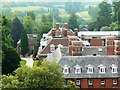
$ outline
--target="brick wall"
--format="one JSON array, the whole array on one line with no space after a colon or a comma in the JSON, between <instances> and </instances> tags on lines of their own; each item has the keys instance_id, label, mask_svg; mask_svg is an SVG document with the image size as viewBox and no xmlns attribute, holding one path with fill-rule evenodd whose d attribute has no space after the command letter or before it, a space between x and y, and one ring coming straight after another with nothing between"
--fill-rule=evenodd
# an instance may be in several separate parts
<instances>
[{"instance_id":1,"label":"brick wall","mask_svg":"<svg viewBox=\"0 0 120 90\"><path fill-rule=\"evenodd\" d=\"M91 39L90 42L91 46L102 46L102 41L104 40L100 39Z\"/></svg>"},{"instance_id":2,"label":"brick wall","mask_svg":"<svg viewBox=\"0 0 120 90\"><path fill-rule=\"evenodd\" d=\"M93 85L88 85L88 80L90 79L79 79L79 78L76 80L80 80L80 88L118 88L118 85L120 88L120 79L117 79L118 81L117 80L117 85L113 85L113 79L115 79L117 78L97 78L95 79L96 78L92 79L89 80L93 80ZM102 79L105 80L105 85L101 85L101 81ZM75 79L66 79L69 80L75 81Z\"/></svg>"}]
</instances>

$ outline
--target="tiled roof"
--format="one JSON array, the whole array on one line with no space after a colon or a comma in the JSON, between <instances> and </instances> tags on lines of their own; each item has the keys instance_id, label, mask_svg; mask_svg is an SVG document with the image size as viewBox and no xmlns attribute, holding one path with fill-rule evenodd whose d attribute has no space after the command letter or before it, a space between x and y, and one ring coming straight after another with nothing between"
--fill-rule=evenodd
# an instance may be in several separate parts
<instances>
[{"instance_id":1,"label":"tiled roof","mask_svg":"<svg viewBox=\"0 0 120 90\"><path fill-rule=\"evenodd\" d=\"M58 45L60 44L64 46L68 46L68 42L69 43L67 38L52 38L49 42L46 47L44 47L42 51L41 50L40 54L45 54L50 53L50 46L51 44Z\"/></svg>"},{"instance_id":2,"label":"tiled roof","mask_svg":"<svg viewBox=\"0 0 120 90\"><path fill-rule=\"evenodd\" d=\"M75 57L71 56L63 56L58 62L61 66L68 65L70 68L70 73L65 75L65 78L109 78L109 77L111 78L116 77L120 77L120 73L119 72L116 74L112 74L111 71L110 67L113 63L114 64L118 66L118 71L120 71L119 64L120 66L120 57L116 56L73 56ZM74 71L74 67L77 63L78 65L82 66L82 73L78 74L75 74ZM94 66L94 72L91 74L86 73L86 68L85 66L89 65L89 64ZM101 63L102 64L106 66L106 73L104 74L100 74L99 71L98 67Z\"/></svg>"}]
</instances>

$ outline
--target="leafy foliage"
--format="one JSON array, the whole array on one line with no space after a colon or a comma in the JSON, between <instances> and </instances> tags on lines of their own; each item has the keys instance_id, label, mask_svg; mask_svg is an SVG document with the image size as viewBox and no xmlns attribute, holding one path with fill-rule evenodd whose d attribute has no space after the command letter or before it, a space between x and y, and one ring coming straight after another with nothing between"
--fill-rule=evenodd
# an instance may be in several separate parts
<instances>
[{"instance_id":1,"label":"leafy foliage","mask_svg":"<svg viewBox=\"0 0 120 90\"><path fill-rule=\"evenodd\" d=\"M63 88L64 86L63 80L64 81L63 75L60 71L60 69L59 71L60 66L54 62L51 62L45 61L43 62L41 67L35 67L31 68L26 66L18 68L15 72L15 75L14 76L8 75L10 76L3 76L2 79L2 88L7 88L5 87L10 88L12 87L17 88L41 88L39 89L44 90L44 88ZM17 83L13 85L12 83L15 82ZM8 83L7 81L8 79Z\"/></svg>"},{"instance_id":2,"label":"leafy foliage","mask_svg":"<svg viewBox=\"0 0 120 90\"><path fill-rule=\"evenodd\" d=\"M26 16L23 22L24 28L27 34L32 34L32 33L34 29L34 22L31 17L32 16Z\"/></svg>"},{"instance_id":3,"label":"leafy foliage","mask_svg":"<svg viewBox=\"0 0 120 90\"><path fill-rule=\"evenodd\" d=\"M35 19L35 13L33 11L29 11L28 13L27 11L27 16L30 16L34 21Z\"/></svg>"},{"instance_id":4,"label":"leafy foliage","mask_svg":"<svg viewBox=\"0 0 120 90\"><path fill-rule=\"evenodd\" d=\"M101 21L101 26L106 26L111 24L112 8L111 8L111 5L106 2L103 2L99 4L99 11L98 14L99 14L99 19L98 19L98 22ZM104 23L103 22L104 22ZM103 23L103 24L102 23Z\"/></svg>"},{"instance_id":5,"label":"leafy foliage","mask_svg":"<svg viewBox=\"0 0 120 90\"><path fill-rule=\"evenodd\" d=\"M100 30L101 31L111 31L111 28L107 26L103 26Z\"/></svg>"},{"instance_id":6,"label":"leafy foliage","mask_svg":"<svg viewBox=\"0 0 120 90\"><path fill-rule=\"evenodd\" d=\"M69 23L69 28L73 30L74 28L78 28L77 15L74 14L76 13L72 13L69 18L68 25Z\"/></svg>"},{"instance_id":7,"label":"leafy foliage","mask_svg":"<svg viewBox=\"0 0 120 90\"><path fill-rule=\"evenodd\" d=\"M99 10L98 6L94 7L93 6L89 6L89 8L88 13L93 21L96 21L97 19Z\"/></svg>"},{"instance_id":8,"label":"leafy foliage","mask_svg":"<svg viewBox=\"0 0 120 90\"><path fill-rule=\"evenodd\" d=\"M68 79L68 84L64 87L70 90L74 90L79 88L80 87L76 86L75 82L73 82L69 80Z\"/></svg>"},{"instance_id":9,"label":"leafy foliage","mask_svg":"<svg viewBox=\"0 0 120 90\"><path fill-rule=\"evenodd\" d=\"M116 21L120 22L120 1L118 2L113 2L113 10L114 12L113 21L117 22Z\"/></svg>"},{"instance_id":10,"label":"leafy foliage","mask_svg":"<svg viewBox=\"0 0 120 90\"><path fill-rule=\"evenodd\" d=\"M11 27L9 23L10 23L8 19L4 16L2 16L2 27L1 25L2 29L2 74L6 74L11 73L19 66L20 59L21 60L19 56L16 52L14 48L11 46L12 38L10 37Z\"/></svg>"},{"instance_id":11,"label":"leafy foliage","mask_svg":"<svg viewBox=\"0 0 120 90\"><path fill-rule=\"evenodd\" d=\"M16 17L13 19L12 25L12 29L11 34L13 41L13 46L16 47L17 46L17 42L18 42L21 36L22 30L23 30L23 26L19 19Z\"/></svg>"},{"instance_id":12,"label":"leafy foliage","mask_svg":"<svg viewBox=\"0 0 120 90\"><path fill-rule=\"evenodd\" d=\"M83 10L84 8L84 6L79 2L67 2L65 5L65 9L68 14L79 12Z\"/></svg>"},{"instance_id":13,"label":"leafy foliage","mask_svg":"<svg viewBox=\"0 0 120 90\"><path fill-rule=\"evenodd\" d=\"M25 30L23 30L21 36L21 53L25 58L25 56L27 53L29 49L28 48L28 38Z\"/></svg>"}]
</instances>

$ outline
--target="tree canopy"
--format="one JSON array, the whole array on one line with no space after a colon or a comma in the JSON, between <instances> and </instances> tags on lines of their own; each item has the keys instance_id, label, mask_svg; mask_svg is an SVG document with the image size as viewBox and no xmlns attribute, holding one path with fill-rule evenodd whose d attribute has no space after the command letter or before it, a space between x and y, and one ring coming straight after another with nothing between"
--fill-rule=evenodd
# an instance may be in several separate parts
<instances>
[{"instance_id":1,"label":"tree canopy","mask_svg":"<svg viewBox=\"0 0 120 90\"><path fill-rule=\"evenodd\" d=\"M10 37L11 29L10 31L11 28L9 20L4 16L2 16L2 27L1 25L2 29L2 74L6 74L11 73L16 69L18 68L20 60L21 60L19 56L16 52L14 48L13 48L11 44L12 40L11 35Z\"/></svg>"},{"instance_id":2,"label":"tree canopy","mask_svg":"<svg viewBox=\"0 0 120 90\"><path fill-rule=\"evenodd\" d=\"M73 13L80 12L84 9L84 5L83 7L82 3L78 2L66 2L65 7L66 12L69 14Z\"/></svg>"},{"instance_id":3,"label":"tree canopy","mask_svg":"<svg viewBox=\"0 0 120 90\"><path fill-rule=\"evenodd\" d=\"M72 13L69 17L68 24L70 29L72 29L72 30L79 27L77 20L77 15L74 13Z\"/></svg>"},{"instance_id":4,"label":"tree canopy","mask_svg":"<svg viewBox=\"0 0 120 90\"><path fill-rule=\"evenodd\" d=\"M64 86L64 82L63 84L64 79L63 75L59 69L60 67L60 65L56 64L58 63L52 62L44 61L40 67L34 67L32 68L25 66L19 68L14 72L14 76L12 75L6 76L4 75L2 79L2 88L12 88L10 87L15 88L40 88L38 89L44 90L44 88L63 88Z\"/></svg>"},{"instance_id":5,"label":"tree canopy","mask_svg":"<svg viewBox=\"0 0 120 90\"><path fill-rule=\"evenodd\" d=\"M24 28L27 34L32 34L32 33L34 29L34 22L32 18L30 17L32 16L26 16L23 22Z\"/></svg>"},{"instance_id":6,"label":"tree canopy","mask_svg":"<svg viewBox=\"0 0 120 90\"><path fill-rule=\"evenodd\" d=\"M19 19L16 17L13 19L12 25L12 29L11 34L13 41L13 46L16 47L17 46L17 42L18 42L21 36L22 30L23 30L23 26Z\"/></svg>"},{"instance_id":7,"label":"tree canopy","mask_svg":"<svg viewBox=\"0 0 120 90\"><path fill-rule=\"evenodd\" d=\"M21 36L21 53L25 58L25 56L28 52L29 48L28 47L28 37L25 30L23 30Z\"/></svg>"}]
</instances>

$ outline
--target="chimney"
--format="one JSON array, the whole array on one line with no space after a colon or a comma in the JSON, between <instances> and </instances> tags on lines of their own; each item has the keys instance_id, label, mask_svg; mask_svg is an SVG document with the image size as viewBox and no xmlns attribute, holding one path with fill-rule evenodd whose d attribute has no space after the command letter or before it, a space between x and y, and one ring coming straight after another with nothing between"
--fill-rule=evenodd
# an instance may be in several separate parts
<instances>
[{"instance_id":1,"label":"chimney","mask_svg":"<svg viewBox=\"0 0 120 90\"><path fill-rule=\"evenodd\" d=\"M64 23L64 26L67 30L68 28L68 23Z\"/></svg>"},{"instance_id":2,"label":"chimney","mask_svg":"<svg viewBox=\"0 0 120 90\"><path fill-rule=\"evenodd\" d=\"M75 36L78 36L78 28L75 28L74 30Z\"/></svg>"},{"instance_id":3,"label":"chimney","mask_svg":"<svg viewBox=\"0 0 120 90\"><path fill-rule=\"evenodd\" d=\"M85 39L84 34L81 34L81 39L84 40Z\"/></svg>"},{"instance_id":4,"label":"chimney","mask_svg":"<svg viewBox=\"0 0 120 90\"><path fill-rule=\"evenodd\" d=\"M56 30L59 30L60 24L58 23L56 23Z\"/></svg>"},{"instance_id":5,"label":"chimney","mask_svg":"<svg viewBox=\"0 0 120 90\"><path fill-rule=\"evenodd\" d=\"M55 36L56 31L55 28L52 28L52 32L50 33L52 33L52 37L56 37Z\"/></svg>"},{"instance_id":6,"label":"chimney","mask_svg":"<svg viewBox=\"0 0 120 90\"><path fill-rule=\"evenodd\" d=\"M62 32L63 37L67 37L67 32L68 30L67 29L63 29Z\"/></svg>"}]
</instances>

